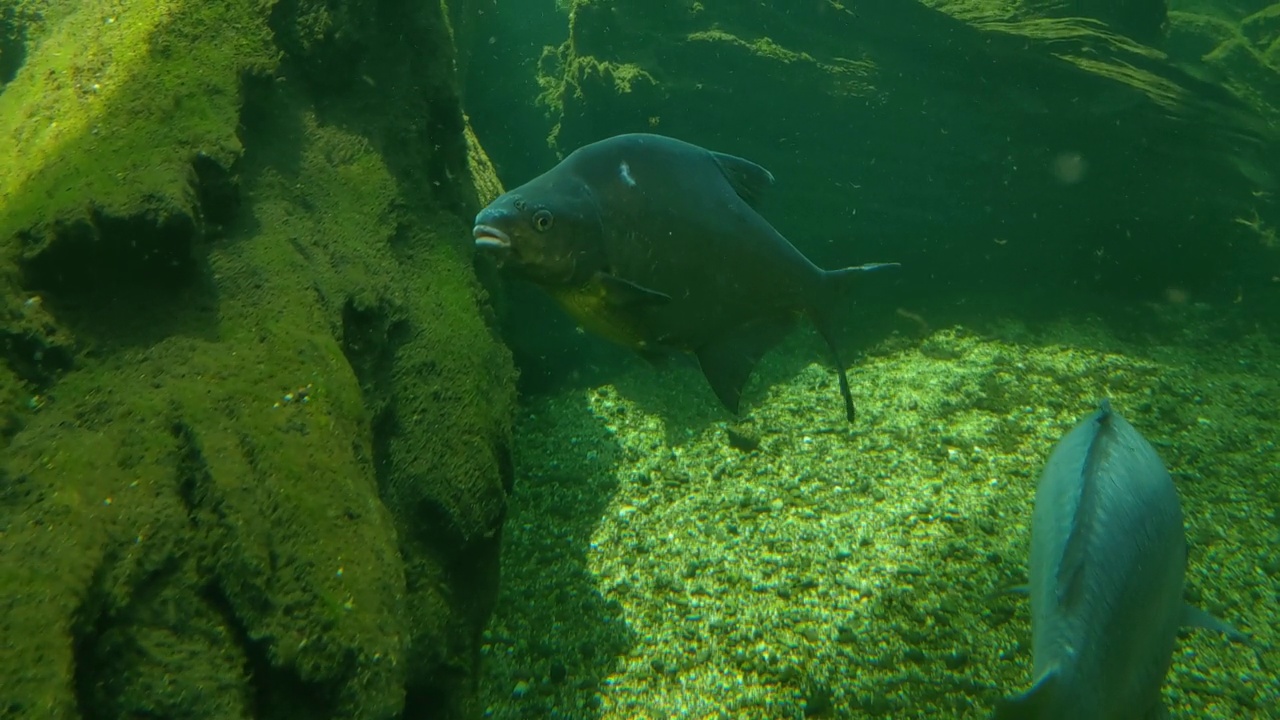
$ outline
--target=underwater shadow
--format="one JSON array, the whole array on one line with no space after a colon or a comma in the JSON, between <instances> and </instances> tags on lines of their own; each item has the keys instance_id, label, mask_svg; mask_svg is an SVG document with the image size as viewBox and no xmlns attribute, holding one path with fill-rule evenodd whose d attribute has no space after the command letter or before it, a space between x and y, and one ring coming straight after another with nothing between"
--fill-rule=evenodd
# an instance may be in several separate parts
<instances>
[{"instance_id":1,"label":"underwater shadow","mask_svg":"<svg viewBox=\"0 0 1280 720\"><path fill-rule=\"evenodd\" d=\"M624 450L610 438L585 401L558 404L552 413L540 402L526 408L517 430L517 478L504 531L501 586L497 606L485 637L485 701L495 718L571 716L599 718L601 688L617 663L635 645L636 637L625 621L621 604L602 595L600 580L589 565L593 532L619 485L612 471ZM601 433L575 449L582 433Z\"/></svg>"},{"instance_id":2,"label":"underwater shadow","mask_svg":"<svg viewBox=\"0 0 1280 720\"><path fill-rule=\"evenodd\" d=\"M753 430L766 430L762 426L770 423L772 392L793 380L814 362L827 370L827 382L822 391L823 407L814 408L811 416L799 423L815 431L824 432L847 427L837 378L829 350L819 336L807 327L794 331L760 360L743 390L739 411L734 413L720 403L692 355L676 354L654 364L630 355L616 358L612 365L602 368L591 377L598 382L593 386L612 386L622 399L635 405L640 412L662 418L665 445L672 447L680 446L713 427L720 426L753 434ZM842 343L841 354L847 368L857 364L868 346L867 337L855 343ZM853 387L855 406L859 396L858 387ZM586 383L581 386L588 391L594 384Z\"/></svg>"}]
</instances>

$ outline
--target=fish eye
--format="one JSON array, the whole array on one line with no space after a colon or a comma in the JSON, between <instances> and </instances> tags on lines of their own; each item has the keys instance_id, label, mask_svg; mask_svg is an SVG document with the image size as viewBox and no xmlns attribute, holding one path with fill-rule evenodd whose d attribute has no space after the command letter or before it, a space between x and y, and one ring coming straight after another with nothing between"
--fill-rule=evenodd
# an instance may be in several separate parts
<instances>
[{"instance_id":1,"label":"fish eye","mask_svg":"<svg viewBox=\"0 0 1280 720\"><path fill-rule=\"evenodd\" d=\"M551 212L545 209L539 209L533 216L533 226L539 231L548 231L552 226L554 218Z\"/></svg>"}]
</instances>

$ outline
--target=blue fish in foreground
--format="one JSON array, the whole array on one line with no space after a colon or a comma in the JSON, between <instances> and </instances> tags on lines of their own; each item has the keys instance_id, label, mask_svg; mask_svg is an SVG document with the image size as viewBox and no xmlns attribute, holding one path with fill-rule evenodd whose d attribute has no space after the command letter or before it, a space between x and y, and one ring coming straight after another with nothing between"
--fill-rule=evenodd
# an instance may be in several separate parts
<instances>
[{"instance_id":1,"label":"blue fish in foreground","mask_svg":"<svg viewBox=\"0 0 1280 720\"><path fill-rule=\"evenodd\" d=\"M1159 689L1169 668L1179 625L1199 625L1242 638L1233 628L1182 602L1187 549L1179 500L1171 478L1151 444L1104 400L1101 408L1071 430L1055 447L1040 477L1033 513L1029 581L1033 636L1034 684L1027 692L1002 702L995 712L995 720L1141 720L1167 717Z\"/></svg>"},{"instance_id":2,"label":"blue fish in foreground","mask_svg":"<svg viewBox=\"0 0 1280 720\"><path fill-rule=\"evenodd\" d=\"M834 334L847 287L864 272L895 265L875 263L834 270L817 268L755 209L774 182L773 175L755 163L667 137L648 134L618 135L580 148L546 173L497 198L477 215L473 231L476 247L492 253L552 294L582 326L654 360L668 353L692 352L717 396L730 411L738 411L742 389L760 357L779 341L798 315L808 316L830 347L848 420L854 420L854 404Z\"/></svg>"}]
</instances>

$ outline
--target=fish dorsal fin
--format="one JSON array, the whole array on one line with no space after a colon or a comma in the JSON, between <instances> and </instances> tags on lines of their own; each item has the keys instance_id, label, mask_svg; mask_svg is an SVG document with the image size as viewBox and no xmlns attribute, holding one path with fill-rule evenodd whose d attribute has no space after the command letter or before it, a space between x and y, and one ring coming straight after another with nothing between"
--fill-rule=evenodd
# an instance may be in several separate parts
<instances>
[{"instance_id":1,"label":"fish dorsal fin","mask_svg":"<svg viewBox=\"0 0 1280 720\"><path fill-rule=\"evenodd\" d=\"M695 352L702 370L716 395L731 412L738 413L742 390L759 359L783 337L792 324L787 318L765 318L749 322L705 344Z\"/></svg>"},{"instance_id":2,"label":"fish dorsal fin","mask_svg":"<svg viewBox=\"0 0 1280 720\"><path fill-rule=\"evenodd\" d=\"M753 208L758 208L763 197L775 181L774 176L767 170L759 165L739 157L712 151L710 152L725 177L738 195Z\"/></svg>"},{"instance_id":3,"label":"fish dorsal fin","mask_svg":"<svg viewBox=\"0 0 1280 720\"><path fill-rule=\"evenodd\" d=\"M1056 576L1056 590L1059 603L1066 605L1072 603L1079 593L1085 564L1092 521L1096 516L1096 507L1100 471L1100 466L1105 460L1113 413L1109 401L1104 399L1091 421L1094 427L1085 452L1084 460L1079 469L1081 480L1068 535Z\"/></svg>"},{"instance_id":4,"label":"fish dorsal fin","mask_svg":"<svg viewBox=\"0 0 1280 720\"><path fill-rule=\"evenodd\" d=\"M992 720L1035 720L1041 717L1047 708L1051 707L1054 686L1057 684L1058 676L1055 668L1043 674L1030 689L1019 695L1002 700L997 705Z\"/></svg>"}]
</instances>

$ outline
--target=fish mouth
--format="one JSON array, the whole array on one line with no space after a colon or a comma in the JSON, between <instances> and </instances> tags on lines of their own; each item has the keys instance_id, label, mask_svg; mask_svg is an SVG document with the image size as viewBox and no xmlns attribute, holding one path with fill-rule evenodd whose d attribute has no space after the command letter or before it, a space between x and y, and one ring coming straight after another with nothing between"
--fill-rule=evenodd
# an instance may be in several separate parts
<instances>
[{"instance_id":1,"label":"fish mouth","mask_svg":"<svg viewBox=\"0 0 1280 720\"><path fill-rule=\"evenodd\" d=\"M473 235L476 247L480 248L495 249L511 249L511 238L504 232L494 227L488 225L478 224L473 229Z\"/></svg>"}]
</instances>

